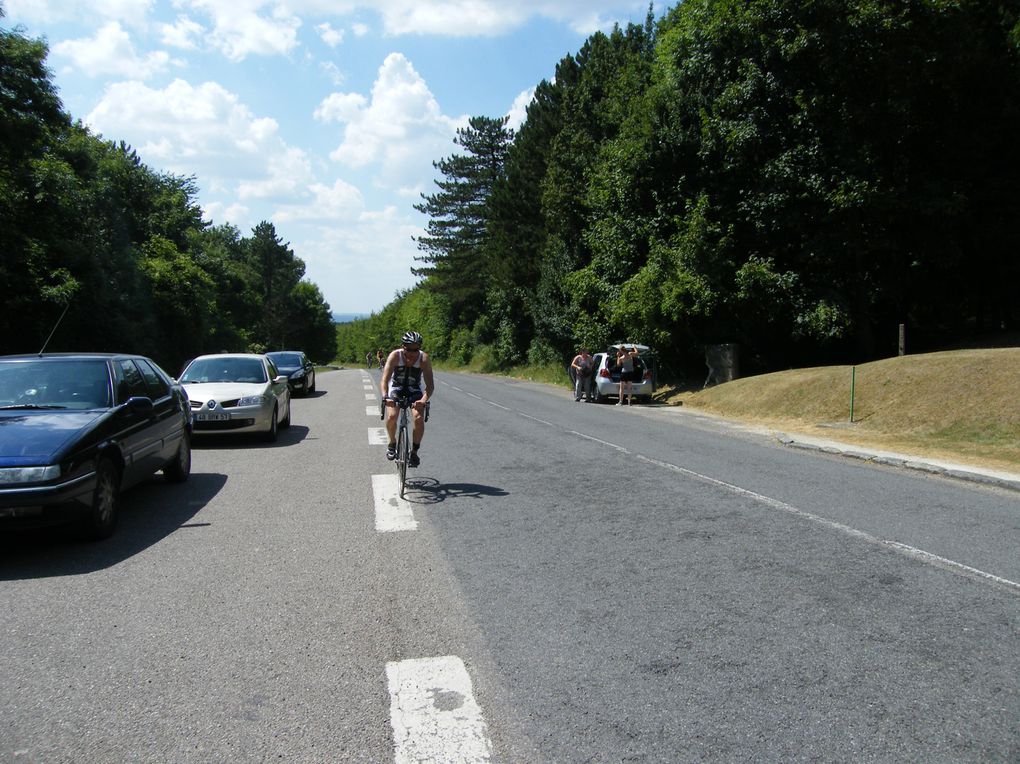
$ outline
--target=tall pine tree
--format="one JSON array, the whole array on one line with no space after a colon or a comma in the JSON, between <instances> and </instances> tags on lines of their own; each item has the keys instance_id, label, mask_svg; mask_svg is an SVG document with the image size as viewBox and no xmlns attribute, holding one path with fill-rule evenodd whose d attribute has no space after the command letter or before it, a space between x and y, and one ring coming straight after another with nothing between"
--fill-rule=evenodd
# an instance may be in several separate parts
<instances>
[{"instance_id":1,"label":"tall pine tree","mask_svg":"<svg viewBox=\"0 0 1020 764\"><path fill-rule=\"evenodd\" d=\"M454 142L466 151L462 154L456 154L433 164L446 179L436 181L439 191L431 196L422 195L423 201L414 208L429 216L426 235L417 238L418 247L423 253L417 260L423 266L411 270L416 276L424 277L429 288L448 296L456 323L470 325L480 312L482 300L493 268L486 262L484 245L490 197L495 184L502 175L506 155L513 138L513 131L506 128L507 118L472 117L467 128L458 129Z\"/></svg>"}]
</instances>

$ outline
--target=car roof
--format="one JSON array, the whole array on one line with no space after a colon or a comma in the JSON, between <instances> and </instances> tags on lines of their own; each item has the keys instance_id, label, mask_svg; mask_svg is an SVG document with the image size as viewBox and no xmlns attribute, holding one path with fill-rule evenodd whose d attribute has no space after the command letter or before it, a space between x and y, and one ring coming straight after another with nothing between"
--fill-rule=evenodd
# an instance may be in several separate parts
<instances>
[{"instance_id":1,"label":"car roof","mask_svg":"<svg viewBox=\"0 0 1020 764\"><path fill-rule=\"evenodd\" d=\"M8 355L0 356L0 360L108 360L120 358L147 358L139 354L99 352L82 352L78 353L70 352L64 352L62 353L27 354L17 355Z\"/></svg>"},{"instance_id":2,"label":"car roof","mask_svg":"<svg viewBox=\"0 0 1020 764\"><path fill-rule=\"evenodd\" d=\"M617 343L609 346L609 350L618 349L621 347L636 347L640 353L646 352L650 350L651 347L637 343L624 342L626 343Z\"/></svg>"},{"instance_id":3,"label":"car roof","mask_svg":"<svg viewBox=\"0 0 1020 764\"><path fill-rule=\"evenodd\" d=\"M265 358L265 354L247 353L216 353L197 356L191 361L210 359L229 359L233 358L256 359L261 360Z\"/></svg>"}]
</instances>

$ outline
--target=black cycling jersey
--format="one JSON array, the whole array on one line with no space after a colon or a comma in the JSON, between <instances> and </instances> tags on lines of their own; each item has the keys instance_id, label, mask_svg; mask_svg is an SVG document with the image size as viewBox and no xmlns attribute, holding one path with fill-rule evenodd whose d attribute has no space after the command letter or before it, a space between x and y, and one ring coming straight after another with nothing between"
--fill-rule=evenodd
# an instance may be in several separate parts
<instances>
[{"instance_id":1,"label":"black cycling jersey","mask_svg":"<svg viewBox=\"0 0 1020 764\"><path fill-rule=\"evenodd\" d=\"M401 348L398 352L398 361L389 380L388 397L394 397L399 391L406 391L414 393L420 393L422 372L421 364L423 355L420 351L413 363L409 365L404 352Z\"/></svg>"}]
</instances>

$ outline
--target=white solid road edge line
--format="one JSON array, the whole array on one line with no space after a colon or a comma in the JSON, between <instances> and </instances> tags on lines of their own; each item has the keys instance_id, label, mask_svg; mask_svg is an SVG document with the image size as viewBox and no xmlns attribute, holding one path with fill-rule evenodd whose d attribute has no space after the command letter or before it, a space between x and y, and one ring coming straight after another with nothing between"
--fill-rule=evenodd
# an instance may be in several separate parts
<instances>
[{"instance_id":1,"label":"white solid road edge line","mask_svg":"<svg viewBox=\"0 0 1020 764\"><path fill-rule=\"evenodd\" d=\"M854 537L866 543L891 549L910 557L939 567L992 582L1020 593L1020 583L1009 580L964 564L902 543L880 538L838 522L795 507L787 503L682 467L640 455L634 455L639 460L710 483L788 513Z\"/></svg>"},{"instance_id":2,"label":"white solid road edge line","mask_svg":"<svg viewBox=\"0 0 1020 764\"><path fill-rule=\"evenodd\" d=\"M386 668L390 698L390 716L394 735L396 764L418 764L425 762L472 764L491 761L491 746L482 712L473 695L471 679L462 660L455 656L413 659L387 663Z\"/></svg>"},{"instance_id":3,"label":"white solid road edge line","mask_svg":"<svg viewBox=\"0 0 1020 764\"><path fill-rule=\"evenodd\" d=\"M399 497L399 483L398 476L394 473L372 475L372 483L375 506L375 527L378 532L396 532L417 530L418 524L414 517L412 509L409 503Z\"/></svg>"}]
</instances>

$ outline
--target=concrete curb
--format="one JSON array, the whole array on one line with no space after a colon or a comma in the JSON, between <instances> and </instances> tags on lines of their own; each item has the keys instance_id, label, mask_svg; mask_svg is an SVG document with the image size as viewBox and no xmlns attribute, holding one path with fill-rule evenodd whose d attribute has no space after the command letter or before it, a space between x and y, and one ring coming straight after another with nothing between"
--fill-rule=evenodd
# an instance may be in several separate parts
<instances>
[{"instance_id":1,"label":"concrete curb","mask_svg":"<svg viewBox=\"0 0 1020 764\"><path fill-rule=\"evenodd\" d=\"M1003 488L1020 492L1020 475L989 470L971 466L933 460L921 460L909 455L877 451L867 451L854 446L797 435L778 433L775 438L784 446L858 459L880 465L915 470L960 480Z\"/></svg>"}]
</instances>

